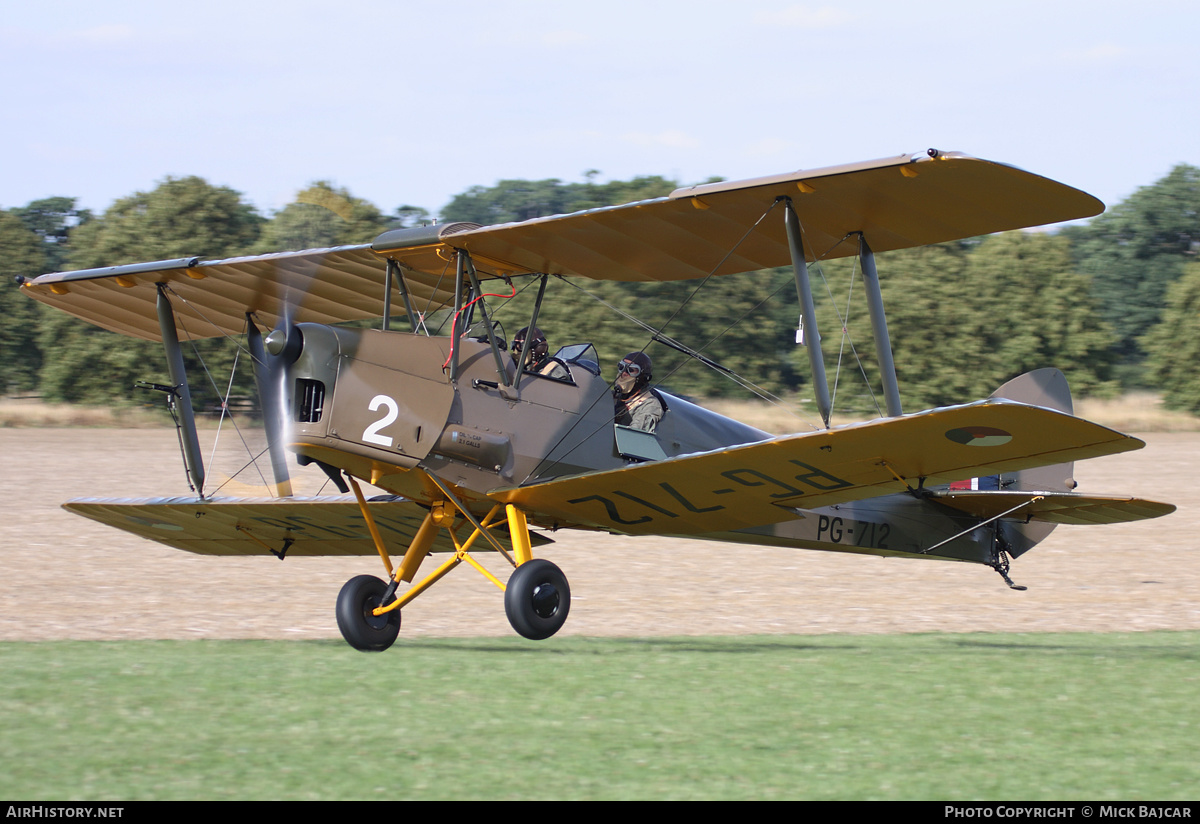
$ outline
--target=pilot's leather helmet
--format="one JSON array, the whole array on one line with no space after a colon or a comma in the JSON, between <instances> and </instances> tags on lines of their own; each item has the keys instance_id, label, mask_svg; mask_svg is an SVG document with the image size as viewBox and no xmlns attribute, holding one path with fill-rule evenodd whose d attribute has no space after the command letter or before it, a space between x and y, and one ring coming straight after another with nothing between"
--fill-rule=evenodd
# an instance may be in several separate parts
<instances>
[{"instance_id":1,"label":"pilot's leather helmet","mask_svg":"<svg viewBox=\"0 0 1200 824\"><path fill-rule=\"evenodd\" d=\"M539 364L548 354L548 343L542 331L536 327L532 328L532 342L530 352L530 362ZM529 333L529 327L524 327L515 334L512 342L511 355L514 361L520 359L520 352L524 345Z\"/></svg>"}]
</instances>

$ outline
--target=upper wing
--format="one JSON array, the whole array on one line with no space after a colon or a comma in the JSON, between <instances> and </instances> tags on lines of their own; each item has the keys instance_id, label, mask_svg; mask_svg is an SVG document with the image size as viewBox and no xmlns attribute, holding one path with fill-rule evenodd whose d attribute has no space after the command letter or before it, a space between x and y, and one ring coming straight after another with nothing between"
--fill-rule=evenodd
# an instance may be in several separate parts
<instances>
[{"instance_id":1,"label":"upper wing","mask_svg":"<svg viewBox=\"0 0 1200 824\"><path fill-rule=\"evenodd\" d=\"M23 283L27 295L111 330L158 341L155 283L168 283L175 296L174 309L191 338L241 334L247 312L255 313L260 325L273 327L285 304L302 294L295 320L325 323L381 316L386 258L397 261L418 311L430 311L453 301L454 250L468 249L481 276L545 273L628 281L668 281L776 267L790 263L782 213L767 214L780 197L791 197L805 234L809 255L823 258L849 256L859 251L854 233L862 231L876 253L1095 215L1104 204L1079 190L1009 166L954 153L898 157L748 180L682 188L663 198L498 226L455 223L386 232L371 244L211 261L194 258L45 275Z\"/></svg>"},{"instance_id":2,"label":"upper wing","mask_svg":"<svg viewBox=\"0 0 1200 824\"><path fill-rule=\"evenodd\" d=\"M205 555L261 555L273 550L297 556L375 555L377 551L354 496L334 496L304 499L216 499L180 498L112 499L90 498L72 500L63 505L66 510L176 548ZM387 545L402 550L409 545L428 511L410 500L368 502L369 509ZM431 551L452 552L456 550L445 530L439 530ZM550 539L531 533L533 547L550 543ZM492 533L502 544L509 545L507 529Z\"/></svg>"},{"instance_id":3,"label":"upper wing","mask_svg":"<svg viewBox=\"0 0 1200 824\"><path fill-rule=\"evenodd\" d=\"M247 313L253 313L260 326L274 327L287 304L296 305L295 321L331 323L382 316L386 262L368 244L211 261L192 258L44 275L22 284L22 292L111 331L155 341L162 340L157 312L157 283L169 283L175 316L190 338L243 334ZM418 310L435 309L453 301L454 262L444 263L449 273L406 273L406 282Z\"/></svg>"},{"instance_id":4,"label":"upper wing","mask_svg":"<svg viewBox=\"0 0 1200 824\"><path fill-rule=\"evenodd\" d=\"M791 260L781 210L758 222L780 197L790 197L800 220L810 258L836 258L858 254L857 232L862 232L874 252L907 248L1096 215L1105 208L1099 200L1081 191L1019 169L957 153L940 153L935 158L923 153L735 182L726 182L678 189L666 198L467 231L453 238L453 245L470 250L476 265L502 273L537 272L624 281L667 281L730 274L788 265Z\"/></svg>"},{"instance_id":5,"label":"upper wing","mask_svg":"<svg viewBox=\"0 0 1200 824\"><path fill-rule=\"evenodd\" d=\"M1089 458L1142 448L1142 441L1070 415L1009 401L993 399L971 404L793 436L531 485L493 491L492 499L521 506L536 523L587 526L634 534L701 534L760 526L795 518L797 508L807 509L897 492L921 482L932 485L963 478Z\"/></svg>"}]
</instances>

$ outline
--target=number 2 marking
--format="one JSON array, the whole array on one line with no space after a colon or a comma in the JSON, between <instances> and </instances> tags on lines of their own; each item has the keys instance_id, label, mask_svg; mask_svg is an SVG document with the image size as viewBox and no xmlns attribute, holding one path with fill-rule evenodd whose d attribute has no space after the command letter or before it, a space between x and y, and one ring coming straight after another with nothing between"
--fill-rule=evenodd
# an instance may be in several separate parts
<instances>
[{"instance_id":1,"label":"number 2 marking","mask_svg":"<svg viewBox=\"0 0 1200 824\"><path fill-rule=\"evenodd\" d=\"M398 416L398 403L390 397L385 395L377 395L371 399L368 409L373 412L382 406L386 407L387 411L382 418L367 427L362 436L363 441L382 445L388 447L393 446L393 437L379 434L380 430L395 421Z\"/></svg>"}]
</instances>

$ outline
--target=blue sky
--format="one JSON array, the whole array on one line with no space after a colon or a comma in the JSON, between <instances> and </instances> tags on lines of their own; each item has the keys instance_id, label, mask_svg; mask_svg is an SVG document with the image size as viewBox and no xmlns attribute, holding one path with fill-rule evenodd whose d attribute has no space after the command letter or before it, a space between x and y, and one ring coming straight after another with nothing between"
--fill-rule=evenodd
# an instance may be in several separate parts
<instances>
[{"instance_id":1,"label":"blue sky","mask_svg":"<svg viewBox=\"0 0 1200 824\"><path fill-rule=\"evenodd\" d=\"M131 0L4 2L0 20L2 209L52 195L74 195L94 211L169 176L196 175L240 191L265 213L283 206L311 181L326 178L388 211L407 203L437 211L466 187L507 178L581 179L586 169L600 170L600 181L657 173L691 184L714 174L736 179L938 148L1006 162L1087 190L1111 205L1183 162L1200 165L1200 4L1172 0L940 3L620 0L591 3L502 0L443 3L360 0L172 4Z\"/></svg>"}]
</instances>

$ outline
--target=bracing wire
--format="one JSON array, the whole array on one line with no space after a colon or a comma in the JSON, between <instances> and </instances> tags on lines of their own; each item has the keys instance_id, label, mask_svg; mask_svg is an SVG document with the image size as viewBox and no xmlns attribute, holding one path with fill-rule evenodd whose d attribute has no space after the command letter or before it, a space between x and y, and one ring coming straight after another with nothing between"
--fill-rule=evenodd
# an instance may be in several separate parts
<instances>
[{"instance_id":1,"label":"bracing wire","mask_svg":"<svg viewBox=\"0 0 1200 824\"><path fill-rule=\"evenodd\" d=\"M661 336L665 337L662 332L671 324L684 308L766 218L780 201L775 200L730 248L675 310L658 328L647 327L652 332L650 340L638 351L644 351ZM610 397L610 392L598 397L559 438L548 451L546 456L530 471L522 483L537 474L547 462L550 456L577 427L601 398ZM559 462L561 457L548 464L552 466ZM589 433L588 437L601 429L599 427ZM571 453L569 449L561 458ZM638 321L639 325L648 326ZM615 385L615 379L610 389Z\"/></svg>"},{"instance_id":2,"label":"bracing wire","mask_svg":"<svg viewBox=\"0 0 1200 824\"><path fill-rule=\"evenodd\" d=\"M845 347L848 345L855 360L872 403L880 417L883 413L862 361L849 330L850 309L857 270L857 255L852 269L847 292L845 315L838 310L837 303L819 260L817 268L832 306L841 326L841 335L838 358L835 374L831 405L836 401L837 392ZM843 237L839 243L847 239Z\"/></svg>"},{"instance_id":3,"label":"bracing wire","mask_svg":"<svg viewBox=\"0 0 1200 824\"><path fill-rule=\"evenodd\" d=\"M702 346L697 349L693 349L667 336L655 334L654 328L648 324L573 282L563 279L567 283L623 318L653 334L654 341L680 352L701 363L747 391L787 412L815 429L816 425L812 421L806 420L781 398L737 373L703 357L702 353L729 331L773 299L789 285L784 283L753 307L745 312ZM685 364L682 362L664 376L660 384L677 372Z\"/></svg>"},{"instance_id":4,"label":"bracing wire","mask_svg":"<svg viewBox=\"0 0 1200 824\"><path fill-rule=\"evenodd\" d=\"M226 333L221 335L235 344L235 359L231 370L228 388L223 396L203 356L196 345L196 339L192 337L186 325L186 318L181 314L177 314L177 323L181 327L194 355L212 386L214 391L222 400L221 420L222 424L229 407L229 399L231 395L233 383L240 360L240 354L244 349L249 355L249 349L241 341ZM229 418L248 456L254 454L234 416L230 413ZM207 318L167 285L168 290L212 326L219 329L217 325ZM211 465L214 461L221 431L220 422L213 440L209 461ZM256 460L264 453L259 453L259 456L253 457L251 461L260 477L264 487L271 488ZM240 470L215 489L214 494L245 470L244 466Z\"/></svg>"},{"instance_id":5,"label":"bracing wire","mask_svg":"<svg viewBox=\"0 0 1200 824\"><path fill-rule=\"evenodd\" d=\"M476 303L483 301L487 297L494 297L508 300L514 298L517 294L516 286L509 282L512 293L508 295L493 293L482 293L474 298L454 312L451 327L451 334L450 353L441 368L446 369L454 355L455 350L458 345L459 332L457 331L460 318L467 310ZM463 329L464 334L469 330Z\"/></svg>"},{"instance_id":6,"label":"bracing wire","mask_svg":"<svg viewBox=\"0 0 1200 824\"><path fill-rule=\"evenodd\" d=\"M233 385L237 372L241 349L239 346L234 352L234 362L231 368L225 394L222 400L219 420L209 459L210 467L214 462L218 443L227 412L232 422L232 414L229 410L229 399L232 394ZM197 348L193 346L193 352Z\"/></svg>"}]
</instances>

